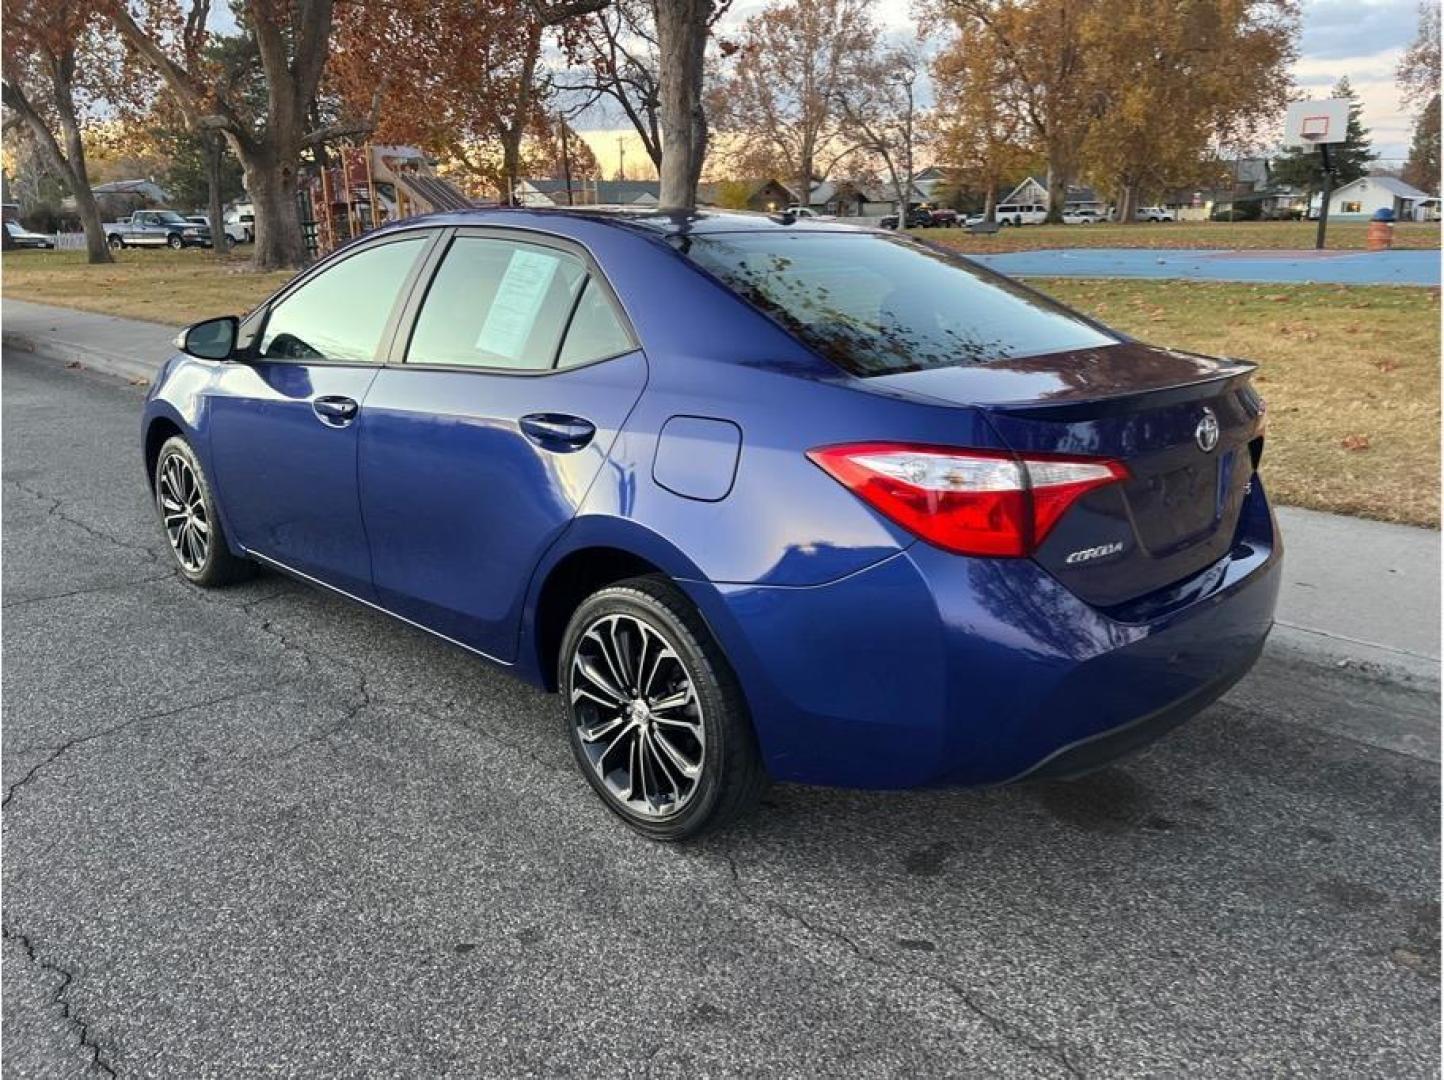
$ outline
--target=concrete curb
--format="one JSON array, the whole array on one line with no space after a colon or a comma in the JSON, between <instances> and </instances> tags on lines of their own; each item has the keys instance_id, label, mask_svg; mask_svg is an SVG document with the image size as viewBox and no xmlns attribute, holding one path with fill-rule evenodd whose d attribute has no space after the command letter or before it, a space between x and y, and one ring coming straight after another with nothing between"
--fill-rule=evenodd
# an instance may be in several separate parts
<instances>
[{"instance_id":1,"label":"concrete curb","mask_svg":"<svg viewBox=\"0 0 1444 1080\"><path fill-rule=\"evenodd\" d=\"M1438 694L1441 688L1440 662L1430 657L1294 625L1279 621L1275 623L1265 649L1272 655L1300 660L1313 666L1348 670L1372 679L1423 692Z\"/></svg>"},{"instance_id":2,"label":"concrete curb","mask_svg":"<svg viewBox=\"0 0 1444 1080\"><path fill-rule=\"evenodd\" d=\"M0 347L31 353L39 357L69 365L76 365L118 376L130 382L150 383L160 368L157 364L71 342L41 338L21 332L6 330L0 333Z\"/></svg>"}]
</instances>

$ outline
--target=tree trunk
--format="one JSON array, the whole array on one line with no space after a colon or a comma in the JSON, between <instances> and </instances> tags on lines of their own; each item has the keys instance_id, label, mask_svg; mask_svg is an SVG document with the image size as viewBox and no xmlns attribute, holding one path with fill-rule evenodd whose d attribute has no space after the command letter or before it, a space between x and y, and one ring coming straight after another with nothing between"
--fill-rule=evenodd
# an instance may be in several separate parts
<instances>
[{"instance_id":1,"label":"tree trunk","mask_svg":"<svg viewBox=\"0 0 1444 1080\"><path fill-rule=\"evenodd\" d=\"M266 270L295 268L304 265L306 254L299 215L297 162L299 158L299 148L278 152L279 164L263 152L248 151L233 143L243 166L246 187L254 208L254 261L257 269Z\"/></svg>"},{"instance_id":2,"label":"tree trunk","mask_svg":"<svg viewBox=\"0 0 1444 1080\"><path fill-rule=\"evenodd\" d=\"M49 129L27 102L21 111L42 147L49 153L75 199L75 208L85 231L85 256L90 263L115 263L105 240L105 233L100 217L100 206L95 205L95 196L90 187L90 172L85 165L85 141L81 139L81 127L75 115L75 95L71 93L75 75L75 52L67 52L63 55L46 58L51 69L51 88L55 102L55 116L61 126L61 135L65 140L65 153Z\"/></svg>"},{"instance_id":3,"label":"tree trunk","mask_svg":"<svg viewBox=\"0 0 1444 1080\"><path fill-rule=\"evenodd\" d=\"M500 137L503 153L503 181L502 203L507 206L516 206L521 167L521 144L523 133L522 128L514 124L500 130Z\"/></svg>"},{"instance_id":4,"label":"tree trunk","mask_svg":"<svg viewBox=\"0 0 1444 1080\"><path fill-rule=\"evenodd\" d=\"M1136 224L1137 194L1137 184L1126 180L1119 185L1116 207L1116 219L1118 223L1127 224Z\"/></svg>"},{"instance_id":5,"label":"tree trunk","mask_svg":"<svg viewBox=\"0 0 1444 1080\"><path fill-rule=\"evenodd\" d=\"M1048 204L1045 222L1052 224L1058 224L1062 222L1063 209L1066 203L1067 191L1067 172L1058 164L1050 161L1047 180L1048 194Z\"/></svg>"},{"instance_id":6,"label":"tree trunk","mask_svg":"<svg viewBox=\"0 0 1444 1080\"><path fill-rule=\"evenodd\" d=\"M707 148L708 132L702 97L704 51L715 0L653 0L660 58L660 101L662 148L659 206L670 209L693 210L696 204L696 190ZM799 197L806 200L808 191Z\"/></svg>"},{"instance_id":7,"label":"tree trunk","mask_svg":"<svg viewBox=\"0 0 1444 1080\"><path fill-rule=\"evenodd\" d=\"M995 186L990 184L985 194L985 199L983 213L983 219L987 222L996 222L996 195Z\"/></svg>"},{"instance_id":8,"label":"tree trunk","mask_svg":"<svg viewBox=\"0 0 1444 1080\"><path fill-rule=\"evenodd\" d=\"M221 182L221 171L224 152L223 138L217 133L206 133L203 137L208 195L208 217L210 222L213 254L218 258L225 258L230 245L225 228Z\"/></svg>"}]
</instances>

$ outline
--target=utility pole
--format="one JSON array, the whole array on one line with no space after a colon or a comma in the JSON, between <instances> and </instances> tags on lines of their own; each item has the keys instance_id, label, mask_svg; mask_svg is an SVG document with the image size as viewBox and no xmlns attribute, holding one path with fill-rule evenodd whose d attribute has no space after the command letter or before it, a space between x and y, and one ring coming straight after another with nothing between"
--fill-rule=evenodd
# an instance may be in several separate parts
<instances>
[{"instance_id":1,"label":"utility pole","mask_svg":"<svg viewBox=\"0 0 1444 1080\"><path fill-rule=\"evenodd\" d=\"M567 205L573 206L572 178L568 139L568 126L564 116L559 116L561 148L563 169L566 187Z\"/></svg>"},{"instance_id":2,"label":"utility pole","mask_svg":"<svg viewBox=\"0 0 1444 1080\"><path fill-rule=\"evenodd\" d=\"M616 179L620 181L625 179L625 144L624 137L619 135L617 141L619 156L619 164Z\"/></svg>"}]
</instances>

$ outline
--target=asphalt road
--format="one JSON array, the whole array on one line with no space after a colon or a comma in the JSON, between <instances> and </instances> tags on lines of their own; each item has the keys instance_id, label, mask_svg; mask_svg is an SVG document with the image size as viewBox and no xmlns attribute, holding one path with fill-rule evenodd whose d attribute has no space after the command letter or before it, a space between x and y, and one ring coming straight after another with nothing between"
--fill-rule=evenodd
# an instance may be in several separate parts
<instances>
[{"instance_id":1,"label":"asphalt road","mask_svg":"<svg viewBox=\"0 0 1444 1080\"><path fill-rule=\"evenodd\" d=\"M136 459L139 388L13 354L3 357L4 1076L491 1075L1429 1076L1438 1074L1439 1002L1437 697L1273 657L1209 713L1145 754L1082 782L990 791L880 794L774 787L759 815L730 834L678 850L634 838L603 811L569 760L555 701L408 627L273 575L225 592L200 593L171 574ZM1345 735L1371 725L1427 733L1416 757Z\"/></svg>"}]
</instances>

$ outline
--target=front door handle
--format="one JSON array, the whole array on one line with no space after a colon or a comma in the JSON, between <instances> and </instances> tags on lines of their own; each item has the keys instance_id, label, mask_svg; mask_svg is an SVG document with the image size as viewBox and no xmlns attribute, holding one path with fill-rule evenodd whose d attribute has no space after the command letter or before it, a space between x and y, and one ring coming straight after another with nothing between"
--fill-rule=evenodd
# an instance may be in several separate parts
<instances>
[{"instance_id":1,"label":"front door handle","mask_svg":"<svg viewBox=\"0 0 1444 1080\"><path fill-rule=\"evenodd\" d=\"M356 417L359 407L355 400L342 396L325 396L314 399L312 403L313 411L320 420L329 426L338 427L348 426Z\"/></svg>"},{"instance_id":2,"label":"front door handle","mask_svg":"<svg viewBox=\"0 0 1444 1080\"><path fill-rule=\"evenodd\" d=\"M565 453L582 449L592 440L596 431L595 425L582 418L565 414L537 413L522 417L519 423L522 431L532 442L544 449Z\"/></svg>"}]
</instances>

